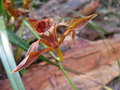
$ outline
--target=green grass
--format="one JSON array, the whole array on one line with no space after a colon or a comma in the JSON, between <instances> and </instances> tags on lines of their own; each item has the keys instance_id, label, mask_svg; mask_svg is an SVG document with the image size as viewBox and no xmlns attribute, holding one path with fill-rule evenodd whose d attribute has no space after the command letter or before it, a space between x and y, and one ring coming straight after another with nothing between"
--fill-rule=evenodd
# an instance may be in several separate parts
<instances>
[{"instance_id":1,"label":"green grass","mask_svg":"<svg viewBox=\"0 0 120 90\"><path fill-rule=\"evenodd\" d=\"M19 72L15 73L16 74L11 74L11 72L16 66L15 62L11 49L8 38L5 25L4 20L4 19L1 15L0 20L0 54L1 60L6 72L11 85L13 90L25 90L23 83L19 74Z\"/></svg>"}]
</instances>

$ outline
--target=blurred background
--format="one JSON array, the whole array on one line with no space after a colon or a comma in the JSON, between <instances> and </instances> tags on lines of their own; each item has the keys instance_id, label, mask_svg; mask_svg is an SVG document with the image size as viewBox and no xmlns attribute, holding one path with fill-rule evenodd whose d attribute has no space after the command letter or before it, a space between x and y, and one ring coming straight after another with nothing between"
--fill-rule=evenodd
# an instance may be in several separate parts
<instances>
[{"instance_id":1,"label":"blurred background","mask_svg":"<svg viewBox=\"0 0 120 90\"><path fill-rule=\"evenodd\" d=\"M51 19L52 17L55 22L63 22L68 23L73 18L74 18L91 15L92 14L97 14L97 17L94 18L93 21L88 24L84 29L80 30L79 31L79 27L75 32L76 32L76 44L73 43L70 36L67 36L67 37L61 47L60 47L65 57L65 58L62 62L65 66L69 67L79 72L85 73L89 73L96 70L96 68L98 68L107 65L112 62L109 61L115 61L112 59L106 58L105 54L97 53L105 60L100 59L99 62L95 63L96 65L93 64L92 60L99 56L93 54L93 58L89 57L92 54L96 53L101 50L108 48L101 45L105 45L104 40L109 40L109 42L113 43L116 47L114 48L119 50L120 36L120 1L118 0L24 0L28 3L23 5L23 1L21 0L12 0L12 1L14 8L18 9L22 14L18 15L18 17L13 19L10 18L13 16L18 14L14 13L13 12L14 15L9 14L9 13L5 7L5 5L3 5L3 9L1 9L0 14L4 16L6 27L8 31L8 37L10 41L10 48L12 48L12 51L14 55L15 61L17 65L24 59L26 51L31 43L32 43L37 40L37 39L34 34L30 31L30 28L23 23L23 19L26 18L34 18L42 20L50 17ZM63 83L64 76L60 72L58 69L53 66L49 64L44 62L42 59L39 59L36 61L26 69L20 71L20 75L21 75L26 88L26 90L57 90L61 89L68 90L73 90L70 88L64 88L65 86L59 84ZM108 74L109 76L110 74L110 79L106 80L106 79L102 80L102 82L115 90L120 90L119 74L119 70L114 72L110 72L106 74L104 74L104 78L106 78ZM2 63L0 60L0 90L11 90L10 84L9 84L7 76ZM91 84L88 89L83 89L82 87L88 87L83 84L84 86L80 83L75 83L79 86L79 90L98 90L98 89L103 90L98 84L98 87L94 86L97 84ZM64 33L67 27L65 26L61 26L57 28L58 37L59 36ZM110 54L112 58L113 57L117 57L119 61L119 58L119 51L117 51L118 54L112 55L114 54ZM54 62L53 58L47 53L43 55L50 59ZM91 62L88 60L88 63L80 60L85 57L85 60L89 59L91 60ZM77 77L74 73L70 74L73 79ZM20 38L19 40L13 41L16 37ZM109 51L109 47L107 52L105 53L109 54L109 52L115 52L113 51ZM39 49L41 49L44 47L40 44ZM1 7L2 8L2 3L7 0L2 0ZM8 5L8 8L14 9L12 7ZM97 76L99 77L94 77L97 79L101 77L102 76ZM97 51L98 47L99 48L101 49ZM81 80L77 79L76 82ZM23 43L21 39L25 41ZM57 88L58 85L61 88ZM96 87L96 89L93 89L93 87ZM67 86L65 87L69 87L68 83ZM80 69L83 68L86 67L85 69ZM102 73L103 69L101 69ZM90 80L88 83L91 82ZM90 64L91 66L88 65ZM88 67L85 66L87 65ZM113 68L115 67L110 67Z\"/></svg>"}]
</instances>

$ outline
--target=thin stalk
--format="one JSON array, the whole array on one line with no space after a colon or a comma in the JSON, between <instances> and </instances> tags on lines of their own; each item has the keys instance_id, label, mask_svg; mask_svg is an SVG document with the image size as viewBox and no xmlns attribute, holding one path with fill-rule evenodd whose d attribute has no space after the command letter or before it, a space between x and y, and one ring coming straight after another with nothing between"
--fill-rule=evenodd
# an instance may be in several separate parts
<instances>
[{"instance_id":1,"label":"thin stalk","mask_svg":"<svg viewBox=\"0 0 120 90\"><path fill-rule=\"evenodd\" d=\"M22 34L25 26L23 22L22 23L19 30L18 36L21 37L22 37Z\"/></svg>"},{"instance_id":2,"label":"thin stalk","mask_svg":"<svg viewBox=\"0 0 120 90\"><path fill-rule=\"evenodd\" d=\"M75 90L79 90L77 88L70 77L65 71L63 67L60 62L63 58L63 55L60 49L61 48L57 48L56 50L57 54L58 52L59 58L55 59L57 64L58 64L59 69L63 72L66 77L71 85L74 89Z\"/></svg>"},{"instance_id":3,"label":"thin stalk","mask_svg":"<svg viewBox=\"0 0 120 90\"><path fill-rule=\"evenodd\" d=\"M61 61L56 60L57 65L58 63L59 68L64 74L73 88L75 89L73 90L78 90L78 89L74 83L73 82L69 75L66 73L63 67L60 62Z\"/></svg>"},{"instance_id":4,"label":"thin stalk","mask_svg":"<svg viewBox=\"0 0 120 90\"><path fill-rule=\"evenodd\" d=\"M17 47L16 49L15 58L17 61L21 60L23 50L21 48ZM20 37L21 39L23 31L24 27L25 26L23 22L22 23L19 29L18 37Z\"/></svg>"},{"instance_id":5,"label":"thin stalk","mask_svg":"<svg viewBox=\"0 0 120 90\"><path fill-rule=\"evenodd\" d=\"M39 57L39 58L53 65L57 67L59 67L58 64L52 62L47 58L42 55ZM80 75L80 73L68 67L63 66L64 69L69 72L73 73L77 75ZM55 55L56 59L54 60L57 60L57 57Z\"/></svg>"}]
</instances>

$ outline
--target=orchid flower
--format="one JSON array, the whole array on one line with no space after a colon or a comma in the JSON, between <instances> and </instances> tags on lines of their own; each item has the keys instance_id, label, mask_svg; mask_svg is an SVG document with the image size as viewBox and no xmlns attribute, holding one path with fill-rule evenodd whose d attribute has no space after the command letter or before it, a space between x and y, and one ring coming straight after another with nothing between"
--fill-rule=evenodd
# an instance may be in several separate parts
<instances>
[{"instance_id":1,"label":"orchid flower","mask_svg":"<svg viewBox=\"0 0 120 90\"><path fill-rule=\"evenodd\" d=\"M15 18L17 18L21 15L23 14L17 9L15 8L14 7L11 0L3 0L4 7L7 11L9 15Z\"/></svg>"},{"instance_id":2,"label":"orchid flower","mask_svg":"<svg viewBox=\"0 0 120 90\"><path fill-rule=\"evenodd\" d=\"M77 28L82 29L88 22L89 21L95 17L97 15L95 14L85 17L81 18L76 18L72 20L67 29L65 33L63 33L58 39L57 32L57 27L59 24L60 23L56 24L57 23L53 22L51 18L50 18L43 20L39 20L31 18L28 19L28 20L30 24L33 28L34 30L41 38L32 44L28 50L25 58L12 72L15 72L27 67L37 59L41 54L55 50L56 50L57 54L58 52L59 58L57 60L61 61L63 58L62 53L59 48L60 46L63 42L65 38L68 34L72 33L72 38L74 41L75 33L75 29ZM46 45L47 46L49 47L38 51L37 48L38 50L39 43L42 43Z\"/></svg>"},{"instance_id":3,"label":"orchid flower","mask_svg":"<svg viewBox=\"0 0 120 90\"><path fill-rule=\"evenodd\" d=\"M23 8L15 8L11 0L3 0L4 7L7 11L9 15L13 18L17 19L18 17L26 15L28 12L28 11L24 9L28 9L29 8L32 1L33 0L23 0Z\"/></svg>"}]
</instances>

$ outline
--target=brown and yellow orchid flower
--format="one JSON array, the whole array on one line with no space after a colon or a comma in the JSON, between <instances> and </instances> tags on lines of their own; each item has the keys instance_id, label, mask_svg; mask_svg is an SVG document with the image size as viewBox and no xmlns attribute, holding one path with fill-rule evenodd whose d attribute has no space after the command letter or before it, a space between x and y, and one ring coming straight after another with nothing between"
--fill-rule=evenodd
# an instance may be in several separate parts
<instances>
[{"instance_id":1,"label":"brown and yellow orchid flower","mask_svg":"<svg viewBox=\"0 0 120 90\"><path fill-rule=\"evenodd\" d=\"M28 10L24 10L27 9L29 6L30 8L30 5L32 1L33 0L26 0L22 1L24 2L23 8L15 8L11 0L3 0L4 7L8 13L11 17L11 18L10 22L13 23L15 19L18 19L19 17L23 17L19 19L21 19L27 15L28 14Z\"/></svg>"},{"instance_id":2,"label":"brown and yellow orchid flower","mask_svg":"<svg viewBox=\"0 0 120 90\"><path fill-rule=\"evenodd\" d=\"M18 11L20 10L15 9L13 5L11 0L3 0L4 7L7 11L9 15L15 18L18 18L21 14L22 16L22 12Z\"/></svg>"},{"instance_id":3,"label":"brown and yellow orchid flower","mask_svg":"<svg viewBox=\"0 0 120 90\"><path fill-rule=\"evenodd\" d=\"M86 17L73 19L69 25L69 26L65 33L58 38L56 30L58 24L54 23L50 18L45 20L44 20L28 19L28 20L30 24L38 35L42 38L38 40L32 44L27 52L26 57L13 71L14 72L15 72L27 67L37 59L41 54L54 50L56 50L57 54L58 52L59 57L58 59L59 61L63 59L62 53L61 52L59 48L59 47L62 43L67 35L70 33L72 33L72 37L74 40L75 34L74 30L77 28L78 28L82 29L88 22L88 21L92 19L97 15L95 14L91 15ZM42 43L46 45L47 46L49 47L42 50L38 51L37 48L38 50L39 43Z\"/></svg>"}]
</instances>

